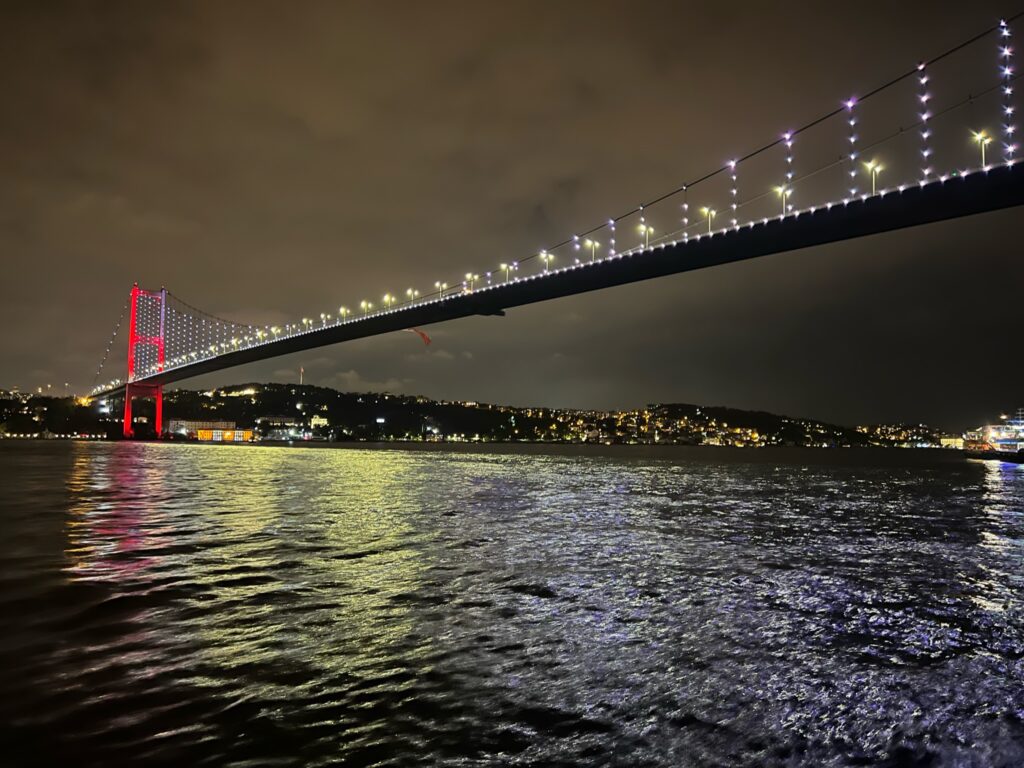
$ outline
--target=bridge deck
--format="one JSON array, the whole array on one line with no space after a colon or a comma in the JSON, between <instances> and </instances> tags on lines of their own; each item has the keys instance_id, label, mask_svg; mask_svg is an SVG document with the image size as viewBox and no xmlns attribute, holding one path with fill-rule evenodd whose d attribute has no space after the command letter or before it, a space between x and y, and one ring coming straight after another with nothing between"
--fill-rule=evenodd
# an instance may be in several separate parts
<instances>
[{"instance_id":1,"label":"bridge deck","mask_svg":"<svg viewBox=\"0 0 1024 768\"><path fill-rule=\"evenodd\" d=\"M945 220L1021 205L1024 201L1024 168L1003 166L981 173L869 198L750 226L635 255L553 271L547 275L527 277L451 297L322 328L200 361L139 380L150 385L165 384L232 367L304 350L469 316L499 314L505 309L629 283ZM102 392L107 395L122 390L123 386Z\"/></svg>"}]
</instances>

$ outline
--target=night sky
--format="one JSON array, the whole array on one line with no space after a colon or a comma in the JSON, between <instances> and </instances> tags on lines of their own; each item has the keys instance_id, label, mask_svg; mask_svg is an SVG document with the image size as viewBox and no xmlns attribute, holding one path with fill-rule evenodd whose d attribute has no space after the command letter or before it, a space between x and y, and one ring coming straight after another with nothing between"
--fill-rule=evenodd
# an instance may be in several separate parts
<instances>
[{"instance_id":1,"label":"night sky","mask_svg":"<svg viewBox=\"0 0 1024 768\"><path fill-rule=\"evenodd\" d=\"M87 390L133 281L170 291L213 314L252 324L278 324L487 268L522 256L657 195L933 55L1017 10L1000 3L362 2L39 3L25 0L0 7L0 103L0 387ZM523 405L622 407L677 401L762 409L847 423L911 420L963 428L1023 403L1021 210L1012 210L677 276L431 327L431 347L402 332L229 370L182 386L297 379L347 390L380 390ZM102 378L123 376L123 351Z\"/></svg>"}]
</instances>

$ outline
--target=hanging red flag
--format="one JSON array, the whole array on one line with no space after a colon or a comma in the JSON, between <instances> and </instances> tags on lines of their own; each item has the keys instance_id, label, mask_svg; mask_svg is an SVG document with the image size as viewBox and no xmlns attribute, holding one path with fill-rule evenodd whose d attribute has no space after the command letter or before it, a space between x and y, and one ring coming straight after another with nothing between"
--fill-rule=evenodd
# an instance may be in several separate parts
<instances>
[{"instance_id":1,"label":"hanging red flag","mask_svg":"<svg viewBox=\"0 0 1024 768\"><path fill-rule=\"evenodd\" d=\"M429 336L424 332L416 328L410 328L404 330L417 334L421 338L425 345L429 346L431 344L431 340Z\"/></svg>"}]
</instances>

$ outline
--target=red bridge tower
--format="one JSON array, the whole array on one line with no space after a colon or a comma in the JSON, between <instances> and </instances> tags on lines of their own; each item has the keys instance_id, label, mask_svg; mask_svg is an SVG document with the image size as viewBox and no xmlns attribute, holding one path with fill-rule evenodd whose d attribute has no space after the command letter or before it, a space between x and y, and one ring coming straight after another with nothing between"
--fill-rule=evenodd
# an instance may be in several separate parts
<instances>
[{"instance_id":1,"label":"red bridge tower","mask_svg":"<svg viewBox=\"0 0 1024 768\"><path fill-rule=\"evenodd\" d=\"M145 367L141 372L142 378L164 370L165 358L164 332L166 317L166 289L148 291L140 289L136 282L131 291L128 357L128 371L125 388L125 403L123 433L126 438L134 437L132 414L133 396L152 397L155 401L155 430L158 438L162 433L162 384L135 383L139 362ZM151 359L155 351L155 360Z\"/></svg>"}]
</instances>

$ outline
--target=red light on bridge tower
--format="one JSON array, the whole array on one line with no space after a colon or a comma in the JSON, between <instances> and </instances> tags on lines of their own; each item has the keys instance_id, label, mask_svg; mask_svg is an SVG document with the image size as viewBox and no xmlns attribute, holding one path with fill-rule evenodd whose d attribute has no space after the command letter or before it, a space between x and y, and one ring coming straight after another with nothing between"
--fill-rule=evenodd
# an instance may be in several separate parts
<instances>
[{"instance_id":1,"label":"red light on bridge tower","mask_svg":"<svg viewBox=\"0 0 1024 768\"><path fill-rule=\"evenodd\" d=\"M152 348L156 351L155 372L163 371L165 362L165 349L164 334L166 315L166 290L152 291L143 290L135 283L131 291L130 309L127 383L125 387L125 406L123 426L123 433L126 438L134 437L132 418L132 406L133 396L152 397L155 402L155 430L158 438L162 433L162 386L158 384L135 383L140 349ZM142 372L142 378L152 374L155 370L151 367Z\"/></svg>"}]
</instances>

